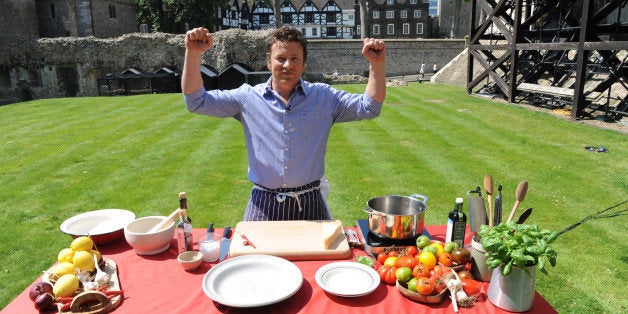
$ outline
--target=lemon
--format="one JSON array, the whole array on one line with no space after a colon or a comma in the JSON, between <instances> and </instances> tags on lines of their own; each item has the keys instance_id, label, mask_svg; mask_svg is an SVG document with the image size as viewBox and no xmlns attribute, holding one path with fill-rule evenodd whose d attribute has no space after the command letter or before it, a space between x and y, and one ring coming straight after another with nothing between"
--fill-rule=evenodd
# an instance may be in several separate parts
<instances>
[{"instance_id":1,"label":"lemon","mask_svg":"<svg viewBox=\"0 0 628 314\"><path fill-rule=\"evenodd\" d=\"M82 236L75 239L74 239L70 246L70 248L76 252L77 251L88 251L92 249L94 245L92 239L87 236Z\"/></svg>"},{"instance_id":2,"label":"lemon","mask_svg":"<svg viewBox=\"0 0 628 314\"><path fill-rule=\"evenodd\" d=\"M75 252L73 259L73 264L75 267L80 269L80 271L90 271L94 270L95 266L92 254L88 251L77 251L79 252Z\"/></svg>"},{"instance_id":3,"label":"lemon","mask_svg":"<svg viewBox=\"0 0 628 314\"><path fill-rule=\"evenodd\" d=\"M52 274L50 279L56 280L64 275L69 274L74 274L75 272L75 267L73 263L69 262L59 262L59 263L55 265L48 270L48 272Z\"/></svg>"},{"instance_id":4,"label":"lemon","mask_svg":"<svg viewBox=\"0 0 628 314\"><path fill-rule=\"evenodd\" d=\"M53 294L57 297L64 297L73 296L79 287L79 280L76 275L71 274L67 274L62 276L57 280L53 286Z\"/></svg>"},{"instance_id":5,"label":"lemon","mask_svg":"<svg viewBox=\"0 0 628 314\"><path fill-rule=\"evenodd\" d=\"M72 262L74 254L74 250L73 250L69 248L65 248L61 250L58 255L58 261L61 262Z\"/></svg>"}]
</instances>

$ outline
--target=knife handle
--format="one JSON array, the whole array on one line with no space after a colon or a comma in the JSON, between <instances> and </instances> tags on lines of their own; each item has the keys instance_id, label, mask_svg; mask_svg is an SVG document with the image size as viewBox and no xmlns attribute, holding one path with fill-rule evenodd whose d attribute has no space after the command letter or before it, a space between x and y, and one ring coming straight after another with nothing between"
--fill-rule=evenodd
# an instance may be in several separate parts
<instances>
[{"instance_id":1,"label":"knife handle","mask_svg":"<svg viewBox=\"0 0 628 314\"><path fill-rule=\"evenodd\" d=\"M229 238L231 232L231 228L232 227L229 226L225 227L225 228L223 232L223 238Z\"/></svg>"}]
</instances>

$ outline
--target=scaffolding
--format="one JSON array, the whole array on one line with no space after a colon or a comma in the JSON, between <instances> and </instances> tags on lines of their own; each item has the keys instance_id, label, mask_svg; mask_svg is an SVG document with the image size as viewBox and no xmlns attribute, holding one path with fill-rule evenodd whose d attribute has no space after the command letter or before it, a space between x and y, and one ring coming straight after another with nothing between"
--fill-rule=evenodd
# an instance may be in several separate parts
<instances>
[{"instance_id":1,"label":"scaffolding","mask_svg":"<svg viewBox=\"0 0 628 314\"><path fill-rule=\"evenodd\" d=\"M561 0L557 1L529 0L496 1L492 0L471 0L472 5L468 55L467 80L467 93L488 93L504 98L510 103L527 102L550 108L571 107L571 117L577 119L593 115L594 111L603 114L604 119L617 120L628 114L628 89L626 75L628 52L628 0ZM481 67L474 71L474 64Z\"/></svg>"}]
</instances>

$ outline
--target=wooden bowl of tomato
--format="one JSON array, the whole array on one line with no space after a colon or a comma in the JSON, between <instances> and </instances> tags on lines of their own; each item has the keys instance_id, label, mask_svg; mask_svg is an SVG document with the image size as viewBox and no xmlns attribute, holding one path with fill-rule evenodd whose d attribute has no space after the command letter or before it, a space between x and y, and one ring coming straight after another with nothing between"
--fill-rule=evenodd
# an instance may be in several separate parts
<instances>
[{"instance_id":1,"label":"wooden bowl of tomato","mask_svg":"<svg viewBox=\"0 0 628 314\"><path fill-rule=\"evenodd\" d=\"M407 288L406 284L396 281L396 287L400 292L404 296L412 300L424 303L438 303L442 302L449 293L449 289L443 289L440 293L436 294L424 295L420 293L412 291Z\"/></svg>"}]
</instances>

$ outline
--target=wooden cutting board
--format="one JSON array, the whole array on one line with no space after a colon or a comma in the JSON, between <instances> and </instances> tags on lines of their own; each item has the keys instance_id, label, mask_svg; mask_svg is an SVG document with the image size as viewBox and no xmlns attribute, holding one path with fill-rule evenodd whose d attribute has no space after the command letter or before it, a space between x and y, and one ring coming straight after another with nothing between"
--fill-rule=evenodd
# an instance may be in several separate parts
<instances>
[{"instance_id":1,"label":"wooden cutting board","mask_svg":"<svg viewBox=\"0 0 628 314\"><path fill-rule=\"evenodd\" d=\"M340 234L327 250L324 245L322 221L242 221L237 224L233 233L229 256L232 257L250 254L266 254L281 257L290 260L319 260L348 258L351 252L348 242L344 234ZM245 235L255 246L245 245L241 235Z\"/></svg>"}]
</instances>

